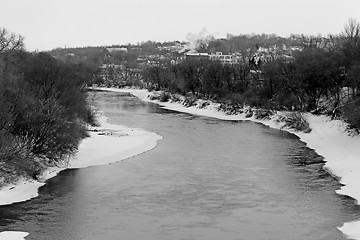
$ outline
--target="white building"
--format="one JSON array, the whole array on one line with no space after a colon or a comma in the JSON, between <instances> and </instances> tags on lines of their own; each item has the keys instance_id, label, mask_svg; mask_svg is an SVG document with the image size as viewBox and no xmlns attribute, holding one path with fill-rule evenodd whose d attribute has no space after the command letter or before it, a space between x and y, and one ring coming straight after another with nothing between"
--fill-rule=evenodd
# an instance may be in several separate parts
<instances>
[{"instance_id":1,"label":"white building","mask_svg":"<svg viewBox=\"0 0 360 240\"><path fill-rule=\"evenodd\" d=\"M185 58L189 58L204 59L209 59L209 54L207 53L199 53L195 51L190 51L187 53L185 53Z\"/></svg>"},{"instance_id":2,"label":"white building","mask_svg":"<svg viewBox=\"0 0 360 240\"><path fill-rule=\"evenodd\" d=\"M222 52L217 52L214 54L203 53L199 53L195 51L191 51L185 54L185 58L207 59L208 59L211 61L219 61L223 64L233 64L238 63L238 61L236 55L223 55Z\"/></svg>"},{"instance_id":3,"label":"white building","mask_svg":"<svg viewBox=\"0 0 360 240\"><path fill-rule=\"evenodd\" d=\"M128 49L127 51L127 48L123 47L109 47L107 48L106 48L109 53L120 52L127 53Z\"/></svg>"},{"instance_id":4,"label":"white building","mask_svg":"<svg viewBox=\"0 0 360 240\"><path fill-rule=\"evenodd\" d=\"M211 54L209 55L209 59L212 61L219 61L224 64L234 64L238 62L237 59L238 58L234 55L223 55L222 52L216 52L215 54Z\"/></svg>"}]
</instances>

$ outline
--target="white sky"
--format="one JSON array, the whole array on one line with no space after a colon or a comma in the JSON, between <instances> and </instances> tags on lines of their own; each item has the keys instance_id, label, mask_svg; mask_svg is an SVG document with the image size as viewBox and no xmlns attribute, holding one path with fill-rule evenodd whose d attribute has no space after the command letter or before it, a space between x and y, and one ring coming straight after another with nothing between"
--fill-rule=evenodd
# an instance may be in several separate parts
<instances>
[{"instance_id":1,"label":"white sky","mask_svg":"<svg viewBox=\"0 0 360 240\"><path fill-rule=\"evenodd\" d=\"M134 43L150 40L155 41L185 40L188 33L197 34L205 28L209 34L219 37L225 37L228 32L234 35L250 33L273 33L283 36L288 36L292 33L301 33L315 35L319 33L326 35L330 33L335 34L342 32L349 18L354 18L360 22L360 0L227 0L97 0L1 0L0 27L25 36L25 42L27 50L48 50L58 47L71 47L94 46Z\"/></svg>"}]
</instances>

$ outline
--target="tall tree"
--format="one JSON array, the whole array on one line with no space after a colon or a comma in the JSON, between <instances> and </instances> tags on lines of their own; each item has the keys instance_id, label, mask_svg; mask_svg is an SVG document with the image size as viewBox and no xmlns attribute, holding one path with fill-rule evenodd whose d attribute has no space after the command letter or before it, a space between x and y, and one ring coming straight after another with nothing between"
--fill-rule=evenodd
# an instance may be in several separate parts
<instances>
[{"instance_id":1,"label":"tall tree","mask_svg":"<svg viewBox=\"0 0 360 240\"><path fill-rule=\"evenodd\" d=\"M10 33L8 30L4 28L0 28L0 54L7 52L12 53L10 52L15 51L22 50L24 46L24 38L20 35L14 33Z\"/></svg>"},{"instance_id":2,"label":"tall tree","mask_svg":"<svg viewBox=\"0 0 360 240\"><path fill-rule=\"evenodd\" d=\"M357 20L351 18L345 26L344 28L343 39L343 52L346 59L346 67L350 67L354 62L359 62L360 60L360 23L356 21Z\"/></svg>"}]
</instances>

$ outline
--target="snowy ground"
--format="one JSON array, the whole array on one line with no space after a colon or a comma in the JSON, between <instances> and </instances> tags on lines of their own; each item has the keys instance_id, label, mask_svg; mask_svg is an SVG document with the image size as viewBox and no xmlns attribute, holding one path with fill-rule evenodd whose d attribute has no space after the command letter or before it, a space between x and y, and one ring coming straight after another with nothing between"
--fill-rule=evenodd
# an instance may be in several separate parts
<instances>
[{"instance_id":1,"label":"snowy ground","mask_svg":"<svg viewBox=\"0 0 360 240\"><path fill-rule=\"evenodd\" d=\"M0 240L25 240L25 237L30 234L26 232L7 231L5 231L0 233Z\"/></svg>"},{"instance_id":2,"label":"snowy ground","mask_svg":"<svg viewBox=\"0 0 360 240\"><path fill-rule=\"evenodd\" d=\"M307 119L312 129L311 133L296 132L290 129L283 129L297 135L302 141L306 143L308 147L314 149L319 155L323 156L326 162L325 169L338 178L344 186L336 193L350 196L357 200L359 204L360 196L360 136L351 136L346 130L346 124L338 120L331 121L327 116L317 116L310 114L306 114ZM234 115L228 115L223 112L217 111L212 105L206 108L186 107L179 103L151 101L148 97L149 93L147 90L125 89L102 89L105 90L123 92L129 92L133 95L143 100L160 104L167 109L198 115L206 116L226 120L248 120L264 124L270 127L280 129L283 125L273 120L260 120L253 118L246 118L244 114ZM339 226L339 230L343 232L348 237L352 239L360 239L360 221L346 223L342 226Z\"/></svg>"}]
</instances>

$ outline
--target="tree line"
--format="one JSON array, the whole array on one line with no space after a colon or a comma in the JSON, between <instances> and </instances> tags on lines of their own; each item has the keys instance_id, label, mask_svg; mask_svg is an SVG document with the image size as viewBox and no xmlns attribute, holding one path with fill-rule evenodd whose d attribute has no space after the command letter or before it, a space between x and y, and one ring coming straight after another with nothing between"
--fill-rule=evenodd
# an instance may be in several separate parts
<instances>
[{"instance_id":1,"label":"tree line","mask_svg":"<svg viewBox=\"0 0 360 240\"><path fill-rule=\"evenodd\" d=\"M346 25L343 33L336 37L332 36L326 40L326 44L321 44L324 38L303 38L303 49L293 53L292 59L286 61L280 59L257 65L249 61L242 62L230 65L224 65L219 62L200 59L189 58L176 65L150 66L143 71L146 86L150 89L163 89L184 94L191 92L201 97L214 99L218 101L224 101L242 105L247 104L255 107L264 108L319 112L331 114L334 118L340 116L349 123L351 128L360 129L360 24L351 18Z\"/></svg>"},{"instance_id":2,"label":"tree line","mask_svg":"<svg viewBox=\"0 0 360 240\"><path fill-rule=\"evenodd\" d=\"M71 64L60 61L46 53L30 53L25 51L23 47L23 38L19 35L9 33L5 28L0 28L0 166L1 181L8 181L19 176L37 178L46 167L64 164L68 156L76 152L79 143L87 134L87 126L96 124L93 111L88 104L84 87L92 79L93 69L83 64Z\"/></svg>"}]
</instances>

